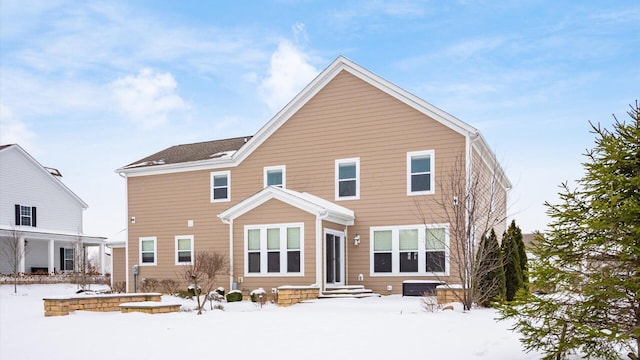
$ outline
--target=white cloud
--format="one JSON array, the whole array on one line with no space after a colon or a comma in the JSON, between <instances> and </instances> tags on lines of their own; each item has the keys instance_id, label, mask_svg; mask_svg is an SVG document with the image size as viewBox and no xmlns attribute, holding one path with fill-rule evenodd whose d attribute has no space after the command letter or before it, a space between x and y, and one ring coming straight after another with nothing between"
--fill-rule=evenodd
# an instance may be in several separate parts
<instances>
[{"instance_id":1,"label":"white cloud","mask_svg":"<svg viewBox=\"0 0 640 360\"><path fill-rule=\"evenodd\" d=\"M309 56L297 48L287 40L281 40L277 49L271 56L269 72L267 77L263 79L260 85L260 91L263 101L273 110L279 110L289 101L307 84L318 74L318 70L314 66L310 64Z\"/></svg>"},{"instance_id":2,"label":"white cloud","mask_svg":"<svg viewBox=\"0 0 640 360\"><path fill-rule=\"evenodd\" d=\"M152 128L166 123L170 113L188 109L186 102L176 93L177 85L176 81L171 73L158 73L151 69L144 69L134 76L128 76L118 79L111 84L113 89L114 94L120 108L132 121L144 128Z\"/></svg>"},{"instance_id":3,"label":"white cloud","mask_svg":"<svg viewBox=\"0 0 640 360\"><path fill-rule=\"evenodd\" d=\"M13 113L9 107L1 103L0 104L0 144L17 144L28 150L33 148L36 135L26 124L14 117Z\"/></svg>"}]
</instances>

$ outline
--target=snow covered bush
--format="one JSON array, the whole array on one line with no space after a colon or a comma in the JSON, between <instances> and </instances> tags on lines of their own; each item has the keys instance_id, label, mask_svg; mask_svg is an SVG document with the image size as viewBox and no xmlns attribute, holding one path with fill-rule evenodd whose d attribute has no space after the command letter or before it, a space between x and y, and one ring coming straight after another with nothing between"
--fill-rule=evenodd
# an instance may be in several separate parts
<instances>
[{"instance_id":1,"label":"snow covered bush","mask_svg":"<svg viewBox=\"0 0 640 360\"><path fill-rule=\"evenodd\" d=\"M231 290L226 296L227 303L228 302L233 302L242 301L242 296L243 298L241 291L237 290Z\"/></svg>"},{"instance_id":2,"label":"snow covered bush","mask_svg":"<svg viewBox=\"0 0 640 360\"><path fill-rule=\"evenodd\" d=\"M250 293L251 301L254 302L259 302L264 303L266 300L266 293L264 289L263 288L259 288L255 290L254 290Z\"/></svg>"}]
</instances>

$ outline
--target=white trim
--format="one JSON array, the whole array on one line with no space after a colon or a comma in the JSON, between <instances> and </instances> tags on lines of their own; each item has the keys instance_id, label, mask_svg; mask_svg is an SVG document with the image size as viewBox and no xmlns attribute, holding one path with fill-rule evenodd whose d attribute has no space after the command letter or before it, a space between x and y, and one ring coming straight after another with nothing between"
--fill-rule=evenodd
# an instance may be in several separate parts
<instances>
[{"instance_id":1,"label":"white trim","mask_svg":"<svg viewBox=\"0 0 640 360\"><path fill-rule=\"evenodd\" d=\"M418 224L414 225L384 226L378 226L370 227L370 276L375 277L394 277L401 276L405 277L422 276L448 276L450 273L450 237L449 224ZM426 229L445 229L445 272L426 272ZM407 229L418 229L418 272L400 272L400 265L398 260L400 255L399 242L399 231ZM374 271L374 231L392 231L392 271L387 273L378 273Z\"/></svg>"},{"instance_id":2,"label":"white trim","mask_svg":"<svg viewBox=\"0 0 640 360\"><path fill-rule=\"evenodd\" d=\"M305 272L304 269L304 223L283 223L281 224L271 224L245 225L243 230L244 248L244 277L303 277ZM287 237L287 228L300 228L300 272L288 272L287 269L288 258ZM268 272L268 264L267 229L280 229L280 235L279 251L280 259L280 272ZM260 230L260 273L249 272L249 263L248 234L249 230Z\"/></svg>"},{"instance_id":3,"label":"white trim","mask_svg":"<svg viewBox=\"0 0 640 360\"><path fill-rule=\"evenodd\" d=\"M276 199L297 208L320 217L326 220L343 225L353 225L355 220L355 216L353 211L344 207L310 194L297 192L292 190L275 187L268 187L255 194L245 199L221 213L217 216L225 223L238 217L260 206L269 200Z\"/></svg>"},{"instance_id":4,"label":"white trim","mask_svg":"<svg viewBox=\"0 0 640 360\"><path fill-rule=\"evenodd\" d=\"M423 150L421 151L417 151L407 152L406 161L406 170L407 192L407 196L426 195L435 194L435 150ZM411 163L412 157L419 156L425 156L425 155L429 156L430 160L430 169L429 173L430 181L430 186L429 190L425 191L412 191L411 185L412 185L412 175Z\"/></svg>"},{"instance_id":5,"label":"white trim","mask_svg":"<svg viewBox=\"0 0 640 360\"><path fill-rule=\"evenodd\" d=\"M286 188L286 165L280 165L276 166L267 166L263 168L263 187L273 186L282 188ZM274 170L280 170L282 175L282 183L279 187L279 185L268 185L268 172Z\"/></svg>"},{"instance_id":6,"label":"white trim","mask_svg":"<svg viewBox=\"0 0 640 360\"><path fill-rule=\"evenodd\" d=\"M193 264L194 258L194 236L192 235L178 235L180 236L175 236L175 265L188 265ZM188 262L180 262L179 260L178 241L180 240L184 240L186 239L190 240L190 261Z\"/></svg>"},{"instance_id":7,"label":"white trim","mask_svg":"<svg viewBox=\"0 0 640 360\"><path fill-rule=\"evenodd\" d=\"M157 237L153 236L155 237L140 237L139 240L139 265L142 266L156 266L157 264L158 251L157 250ZM154 247L154 262L152 263L143 263L142 258L142 242L144 241L153 241Z\"/></svg>"},{"instance_id":8,"label":"white trim","mask_svg":"<svg viewBox=\"0 0 640 360\"><path fill-rule=\"evenodd\" d=\"M334 175L335 201L352 200L356 200L360 198L360 160L359 156L354 158L337 159L335 160ZM355 172L356 170L355 179L356 187L354 196L339 196L339 181L340 183L339 174L339 166L342 164L350 164L355 163Z\"/></svg>"},{"instance_id":9,"label":"white trim","mask_svg":"<svg viewBox=\"0 0 640 360\"><path fill-rule=\"evenodd\" d=\"M229 202L231 199L231 173L229 169L224 171L212 172L210 174L210 203L221 202ZM222 175L226 176L227 180L227 187L226 185L227 193L227 198L214 199L214 177Z\"/></svg>"}]
</instances>

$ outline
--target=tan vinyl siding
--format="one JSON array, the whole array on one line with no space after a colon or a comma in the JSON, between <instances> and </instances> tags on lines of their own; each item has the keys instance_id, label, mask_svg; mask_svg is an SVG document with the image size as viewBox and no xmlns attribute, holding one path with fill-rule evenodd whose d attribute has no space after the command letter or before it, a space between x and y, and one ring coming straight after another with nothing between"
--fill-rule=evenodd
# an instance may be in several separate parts
<instances>
[{"instance_id":1,"label":"tan vinyl siding","mask_svg":"<svg viewBox=\"0 0 640 360\"><path fill-rule=\"evenodd\" d=\"M122 283L126 281L126 267L125 248L113 248L111 256L112 262L112 275L111 273L112 280L112 284Z\"/></svg>"},{"instance_id":2,"label":"tan vinyl siding","mask_svg":"<svg viewBox=\"0 0 640 360\"><path fill-rule=\"evenodd\" d=\"M349 257L346 270L347 284L360 284L386 294L386 285L393 285L395 294L401 290L402 280L427 277L370 277L370 227L403 225L446 222L443 211L434 203L444 195L440 186L445 174L460 154L464 154L466 141L464 136L348 73L342 71L237 167L211 171L231 171L231 202L210 203L210 171L192 171L162 175L128 177L129 216L136 216L136 224L129 224L129 248L130 266L139 262L138 238L145 236L157 236L158 252L157 266L142 266L140 277L175 278L180 269L175 263L175 235L194 235L196 250L215 250L229 255L229 227L217 218L218 214L263 189L263 171L265 166L286 165L286 188L301 192L307 192L353 210L356 217L355 225L348 228L345 250ZM234 220L233 279L244 277L243 289L250 290L256 287L268 288L283 285L307 285L315 283L315 216L273 200ZM285 278L251 278L244 276L244 225L250 224L301 222L305 222L305 276ZM407 152L433 150L435 154L435 179L433 195L407 196ZM335 201L335 159L359 158L360 174L360 200ZM421 204L428 218L422 219L416 215L417 202ZM323 222L324 227L344 231L344 226ZM357 247L353 243L353 238L358 233L362 241ZM189 219L195 221L192 228L186 227ZM357 281L358 274L363 274L364 282ZM228 278L222 281L225 287L229 287Z\"/></svg>"},{"instance_id":3,"label":"tan vinyl siding","mask_svg":"<svg viewBox=\"0 0 640 360\"><path fill-rule=\"evenodd\" d=\"M181 280L182 265L175 265L175 237L182 235L194 235L194 251L214 251L229 256L229 234L228 225L223 224L216 215L228 207L230 203L210 203L210 171L205 171L189 172L128 178L129 216L136 219L135 223L129 225L129 266L139 264L139 237L157 237L157 257L155 266L141 265L138 282L143 278L168 279ZM219 281L221 286L228 288L229 282L226 277L220 277ZM133 291L133 275L130 271L130 282L129 291ZM188 220L193 220L193 227L188 227Z\"/></svg>"}]
</instances>

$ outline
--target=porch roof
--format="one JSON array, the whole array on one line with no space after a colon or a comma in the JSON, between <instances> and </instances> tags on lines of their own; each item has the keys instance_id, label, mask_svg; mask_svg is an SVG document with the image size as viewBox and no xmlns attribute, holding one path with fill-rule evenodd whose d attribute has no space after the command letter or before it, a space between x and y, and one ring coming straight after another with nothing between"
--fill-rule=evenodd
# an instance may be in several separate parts
<instances>
[{"instance_id":1,"label":"porch roof","mask_svg":"<svg viewBox=\"0 0 640 360\"><path fill-rule=\"evenodd\" d=\"M325 220L339 224L349 226L354 224L355 216L353 211L349 209L326 200L314 195L304 192L299 192L292 190L269 186L226 210L217 216L224 222L227 223L272 199L276 199L290 205L320 217Z\"/></svg>"},{"instance_id":2,"label":"porch roof","mask_svg":"<svg viewBox=\"0 0 640 360\"><path fill-rule=\"evenodd\" d=\"M105 244L106 238L104 237L93 236L68 232L45 229L22 226L13 227L0 225L0 237L10 237L17 233L28 239L41 240L75 241L79 239L86 245L98 245Z\"/></svg>"}]
</instances>

